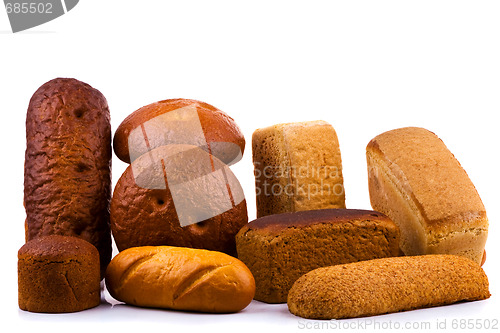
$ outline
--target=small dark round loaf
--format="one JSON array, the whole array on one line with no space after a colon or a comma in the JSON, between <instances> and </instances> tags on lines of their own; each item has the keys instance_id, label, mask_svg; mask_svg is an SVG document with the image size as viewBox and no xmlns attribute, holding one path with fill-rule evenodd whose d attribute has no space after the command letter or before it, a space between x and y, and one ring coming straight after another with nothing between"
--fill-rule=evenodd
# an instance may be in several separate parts
<instances>
[{"instance_id":1,"label":"small dark round loaf","mask_svg":"<svg viewBox=\"0 0 500 333\"><path fill-rule=\"evenodd\" d=\"M52 235L37 238L26 243L18 252L18 300L20 309L32 312L54 313L75 312L94 307L100 305L100 276L99 253L93 245L79 238L67 236Z\"/></svg>"},{"instance_id":2,"label":"small dark round loaf","mask_svg":"<svg viewBox=\"0 0 500 333\"><path fill-rule=\"evenodd\" d=\"M24 179L24 200L27 217L26 222L26 240L54 234L79 237L91 243L99 250L103 273L111 258L111 237L109 225L109 204L111 193L111 138L110 115L106 99L100 92L89 85L75 79L65 78L57 78L44 84L35 92L30 101L26 119L26 144Z\"/></svg>"}]
</instances>

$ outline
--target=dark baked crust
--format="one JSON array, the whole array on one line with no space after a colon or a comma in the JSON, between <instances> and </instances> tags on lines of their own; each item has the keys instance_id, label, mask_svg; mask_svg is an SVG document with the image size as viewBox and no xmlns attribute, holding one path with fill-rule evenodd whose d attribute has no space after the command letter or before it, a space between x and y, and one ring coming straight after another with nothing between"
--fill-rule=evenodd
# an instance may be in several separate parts
<instances>
[{"instance_id":1,"label":"dark baked crust","mask_svg":"<svg viewBox=\"0 0 500 333\"><path fill-rule=\"evenodd\" d=\"M18 259L36 258L38 260L58 261L67 260L77 260L83 256L95 259L93 255L97 250L92 244L80 238L58 235L50 235L36 238L23 245L18 252Z\"/></svg>"},{"instance_id":2,"label":"dark baked crust","mask_svg":"<svg viewBox=\"0 0 500 333\"><path fill-rule=\"evenodd\" d=\"M248 221L246 201L244 200L229 210L219 215L203 221L183 227L181 228L169 188L163 189L146 189L138 186L135 182L131 166L129 166L119 179L115 187L110 207L111 217L111 227L114 239L119 251L132 247L151 245L166 245L196 248L220 251L232 255L236 255L235 240L235 235Z\"/></svg>"},{"instance_id":3,"label":"dark baked crust","mask_svg":"<svg viewBox=\"0 0 500 333\"><path fill-rule=\"evenodd\" d=\"M238 258L244 262L251 271L256 281L256 290L255 299L269 303L279 303L286 302L288 292L295 280L304 274L316 268L321 267L399 255L399 229L393 222L384 215L375 211L342 209L330 209L326 210L306 211L265 216L249 223L238 232L236 239Z\"/></svg>"},{"instance_id":4,"label":"dark baked crust","mask_svg":"<svg viewBox=\"0 0 500 333\"><path fill-rule=\"evenodd\" d=\"M18 251L18 297L19 307L23 310L34 312L58 313L79 311L100 305L100 278L99 253L94 246L80 238L56 235L38 237L28 242Z\"/></svg>"},{"instance_id":5,"label":"dark baked crust","mask_svg":"<svg viewBox=\"0 0 500 333\"><path fill-rule=\"evenodd\" d=\"M60 78L49 81L41 86L31 98L26 117L26 139L27 145L25 157L24 186L24 200L27 217L27 241L40 236L55 234L81 237L97 247L101 256L102 274L111 257L111 239L109 225L109 203L111 191L111 134L109 109L105 98L99 91L84 83L74 79Z\"/></svg>"},{"instance_id":6,"label":"dark baked crust","mask_svg":"<svg viewBox=\"0 0 500 333\"><path fill-rule=\"evenodd\" d=\"M200 101L188 99L169 99L147 105L137 110L124 119L117 129L113 139L113 149L118 158L127 163L130 163L128 140L128 136L133 129L147 121L162 114L190 105L196 106L201 125L208 145L213 142L224 142L233 143L239 146L241 155L243 155L245 144L244 136L235 121L225 113L211 105ZM216 146L212 146L209 152L227 164L237 156L220 147L219 151Z\"/></svg>"},{"instance_id":7,"label":"dark baked crust","mask_svg":"<svg viewBox=\"0 0 500 333\"><path fill-rule=\"evenodd\" d=\"M386 222L393 226L394 224L387 216L379 212L370 210L348 209L321 209L317 210L303 211L270 215L259 218L250 222L243 228L243 233L247 230L265 230L267 232L281 232L284 228L295 227L299 228L322 223L341 223L350 220L368 219L375 221Z\"/></svg>"}]
</instances>

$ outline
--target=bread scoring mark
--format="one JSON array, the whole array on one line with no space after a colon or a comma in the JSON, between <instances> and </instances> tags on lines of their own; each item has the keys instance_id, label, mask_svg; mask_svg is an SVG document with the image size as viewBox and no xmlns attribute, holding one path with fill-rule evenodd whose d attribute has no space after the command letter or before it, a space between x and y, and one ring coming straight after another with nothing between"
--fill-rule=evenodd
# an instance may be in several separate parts
<instances>
[{"instance_id":1,"label":"bread scoring mark","mask_svg":"<svg viewBox=\"0 0 500 333\"><path fill-rule=\"evenodd\" d=\"M142 265L151 259L155 256L156 256L156 253L152 253L154 254L149 254L142 257L137 260L123 271L119 280L119 283L115 285L120 286L120 287L116 289L122 289L130 278L133 276Z\"/></svg>"},{"instance_id":2,"label":"bread scoring mark","mask_svg":"<svg viewBox=\"0 0 500 333\"><path fill-rule=\"evenodd\" d=\"M208 279L215 274L221 269L230 265L229 263L225 265L217 266L210 266L206 268L196 271L188 276L179 286L173 295L173 303L187 294L203 281Z\"/></svg>"}]
</instances>

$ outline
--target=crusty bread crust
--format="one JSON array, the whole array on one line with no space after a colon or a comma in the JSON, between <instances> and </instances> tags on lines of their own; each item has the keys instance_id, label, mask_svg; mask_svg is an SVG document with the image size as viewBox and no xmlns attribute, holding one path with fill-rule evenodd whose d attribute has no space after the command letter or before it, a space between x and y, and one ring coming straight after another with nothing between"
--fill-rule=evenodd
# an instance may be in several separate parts
<instances>
[{"instance_id":1,"label":"crusty bread crust","mask_svg":"<svg viewBox=\"0 0 500 333\"><path fill-rule=\"evenodd\" d=\"M373 209L383 212L397 223L401 231L401 249L408 255L443 253L463 255L480 264L487 236L488 222L484 206L474 186L468 176L454 156L434 133L421 128L409 127L386 132L372 139L367 147L367 156L370 196Z\"/></svg>"},{"instance_id":2,"label":"crusty bread crust","mask_svg":"<svg viewBox=\"0 0 500 333\"><path fill-rule=\"evenodd\" d=\"M310 121L303 122L279 124L265 128L257 129L252 135L252 150L256 181L257 197L257 217L288 212L332 208L345 208L345 193L343 185L342 165L338 139L334 128L325 121Z\"/></svg>"},{"instance_id":3,"label":"crusty bread crust","mask_svg":"<svg viewBox=\"0 0 500 333\"><path fill-rule=\"evenodd\" d=\"M486 275L479 265L467 258L451 255L427 255L421 256L376 259L362 262L319 268L304 275L295 282L288 295L288 306L291 313L305 318L316 319L335 319L361 317L449 304L461 301L483 300L490 297L488 280Z\"/></svg>"},{"instance_id":4,"label":"crusty bread crust","mask_svg":"<svg viewBox=\"0 0 500 333\"><path fill-rule=\"evenodd\" d=\"M130 163L129 134L136 128L142 124L154 118L169 112L188 106L196 108L201 126L203 130L204 137L200 139L203 145L208 144L209 152L227 164L231 162L236 158L243 156L245 145L245 139L240 129L236 123L232 118L222 111L209 104L200 101L187 99L169 99L150 104L140 108L125 118L116 130L113 140L113 149L118 158L125 162ZM231 143L240 147L239 151L232 150L228 151L225 145L217 145L212 143ZM160 130L171 136L175 136L175 129L167 124ZM151 136L156 133L150 133ZM162 133L160 135L166 135Z\"/></svg>"},{"instance_id":5,"label":"crusty bread crust","mask_svg":"<svg viewBox=\"0 0 500 333\"><path fill-rule=\"evenodd\" d=\"M193 147L193 153L188 156L181 155L177 157L168 152L175 151L181 145L173 145L159 147L140 157L129 165L116 184L110 206L111 218L111 227L114 239L119 251L132 247L151 245L164 245L199 248L224 252L231 255L236 255L235 235L248 221L246 201L242 198L239 202L236 197L243 194L238 181L227 165L198 147ZM202 176L213 171L210 164L206 165L200 161L208 159L212 162L212 167L216 170L225 172L226 180L215 178L222 182L219 186L225 186L233 199L229 208L224 212L193 224L182 226L180 220L170 188L171 184L177 182L186 184L186 191L212 194L205 188L215 191L214 184L208 182L214 178L203 178ZM164 162L161 166L170 163L175 165L168 174L163 170L160 178L149 175L148 170L155 170L161 156L170 156L168 162ZM224 202L206 200L205 202L197 202L185 208L195 211L195 204L210 208L214 204L213 211L220 211L219 207L224 207ZM146 188L137 183L140 175L138 169L145 173L146 181L162 183L163 187L155 187ZM205 180L191 183L190 179ZM136 164L140 165L136 169L134 175L134 168Z\"/></svg>"},{"instance_id":6,"label":"crusty bread crust","mask_svg":"<svg viewBox=\"0 0 500 333\"><path fill-rule=\"evenodd\" d=\"M255 284L253 276L246 266L239 260L223 253L212 251L179 247L157 246L147 246L126 249L114 257L108 267L105 280L109 292L116 299L136 306L165 308L181 310L219 313L236 312L242 310L251 302L255 291Z\"/></svg>"},{"instance_id":7,"label":"crusty bread crust","mask_svg":"<svg viewBox=\"0 0 500 333\"><path fill-rule=\"evenodd\" d=\"M53 313L74 312L94 307L100 305L100 278L99 253L93 245L79 238L59 235L51 235L36 238L26 243L18 252L18 297L19 307L23 310L34 312Z\"/></svg>"},{"instance_id":8,"label":"crusty bread crust","mask_svg":"<svg viewBox=\"0 0 500 333\"><path fill-rule=\"evenodd\" d=\"M257 286L255 299L269 303L281 303L286 302L288 292L295 280L305 273L318 267L399 255L399 231L396 225L384 215L375 211L340 209L324 209L271 215L263 217L249 223L240 230L236 237L236 244L239 258L249 267L255 277Z\"/></svg>"},{"instance_id":9,"label":"crusty bread crust","mask_svg":"<svg viewBox=\"0 0 500 333\"><path fill-rule=\"evenodd\" d=\"M54 234L79 237L93 244L99 251L103 275L107 264L111 258L111 237L109 225L109 203L111 195L111 136L110 115L106 99L99 91L84 83L74 79L58 78L45 83L35 92L30 101L26 118L26 147L24 177L24 200L27 217L26 222L27 229L26 240Z\"/></svg>"}]
</instances>

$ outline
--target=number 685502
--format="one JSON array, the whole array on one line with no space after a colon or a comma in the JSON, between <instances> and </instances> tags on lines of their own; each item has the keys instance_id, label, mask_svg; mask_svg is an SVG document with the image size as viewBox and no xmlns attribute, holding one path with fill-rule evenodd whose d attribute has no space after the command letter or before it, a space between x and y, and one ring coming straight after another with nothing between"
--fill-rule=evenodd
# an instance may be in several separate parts
<instances>
[{"instance_id":1,"label":"number 685502","mask_svg":"<svg viewBox=\"0 0 500 333\"><path fill-rule=\"evenodd\" d=\"M26 2L22 3L6 3L5 7L8 14L14 13L15 14L33 14L37 13L42 14L52 14L52 3L45 3Z\"/></svg>"}]
</instances>

